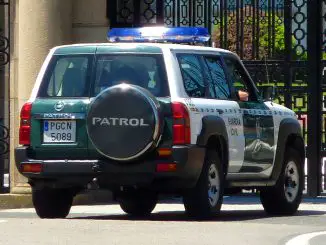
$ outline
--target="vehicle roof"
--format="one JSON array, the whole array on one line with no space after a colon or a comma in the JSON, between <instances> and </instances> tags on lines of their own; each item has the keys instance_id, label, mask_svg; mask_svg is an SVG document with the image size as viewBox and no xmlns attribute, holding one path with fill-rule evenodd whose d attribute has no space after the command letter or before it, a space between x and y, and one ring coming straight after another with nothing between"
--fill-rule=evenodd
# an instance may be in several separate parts
<instances>
[{"instance_id":1,"label":"vehicle roof","mask_svg":"<svg viewBox=\"0 0 326 245\"><path fill-rule=\"evenodd\" d=\"M53 47L54 53L58 52L63 51L67 54L70 52L76 53L74 52L78 50L82 51L89 53L95 53L96 49L101 47L103 48L107 47L110 48L119 47L125 49L135 47L141 47L148 48L153 51L155 50L160 50L163 48L174 50L184 50L201 51L205 51L225 53L234 54L234 53L228 50L217 48L203 46L189 45L180 44L160 43L79 43L75 44L64 45Z\"/></svg>"}]
</instances>

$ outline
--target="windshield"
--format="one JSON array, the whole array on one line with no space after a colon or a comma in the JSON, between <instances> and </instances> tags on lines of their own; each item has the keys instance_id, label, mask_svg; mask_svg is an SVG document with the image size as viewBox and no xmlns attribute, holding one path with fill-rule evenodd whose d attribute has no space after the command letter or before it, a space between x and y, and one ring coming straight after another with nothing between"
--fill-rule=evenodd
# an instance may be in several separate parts
<instances>
[{"instance_id":1,"label":"windshield","mask_svg":"<svg viewBox=\"0 0 326 245\"><path fill-rule=\"evenodd\" d=\"M54 56L50 63L46 72L37 97L84 97L95 96L106 88L122 83L127 83L140 86L148 90L156 97L164 97L169 96L169 92L163 59L162 55L150 54L111 54L107 55L97 55L94 70L93 68L93 55L76 55Z\"/></svg>"}]
</instances>

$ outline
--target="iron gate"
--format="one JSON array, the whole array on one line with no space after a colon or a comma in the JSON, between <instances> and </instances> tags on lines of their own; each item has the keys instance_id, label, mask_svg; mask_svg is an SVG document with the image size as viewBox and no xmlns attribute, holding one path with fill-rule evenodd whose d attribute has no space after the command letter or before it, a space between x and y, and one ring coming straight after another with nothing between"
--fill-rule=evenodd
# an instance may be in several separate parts
<instances>
[{"instance_id":1,"label":"iron gate","mask_svg":"<svg viewBox=\"0 0 326 245\"><path fill-rule=\"evenodd\" d=\"M108 9L107 13L111 27L144 26L163 24L167 26L202 26L208 28L212 36L210 45L228 49L234 51L244 60L245 64L258 86L266 84L275 84L279 89L279 95L276 101L296 111L301 124L307 147L308 168L306 172L308 181L308 195L315 196L326 190L326 181L322 187L322 165L325 170L326 166L321 160L326 156L326 76L322 76L322 70L326 70L326 49L326 0L121 0L107 0Z\"/></svg>"},{"instance_id":2,"label":"iron gate","mask_svg":"<svg viewBox=\"0 0 326 245\"><path fill-rule=\"evenodd\" d=\"M9 1L2 0L0 3L0 193L9 192L9 68L9 28L9 14L10 12Z\"/></svg>"}]
</instances>

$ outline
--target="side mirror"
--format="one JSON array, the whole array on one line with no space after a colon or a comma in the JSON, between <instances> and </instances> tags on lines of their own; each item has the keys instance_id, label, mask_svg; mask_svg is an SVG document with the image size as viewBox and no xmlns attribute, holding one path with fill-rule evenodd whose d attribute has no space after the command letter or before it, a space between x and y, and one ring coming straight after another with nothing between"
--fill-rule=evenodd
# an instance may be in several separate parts
<instances>
[{"instance_id":1,"label":"side mirror","mask_svg":"<svg viewBox=\"0 0 326 245\"><path fill-rule=\"evenodd\" d=\"M261 94L264 101L273 101L277 96L277 87L276 87L272 85L267 85L269 86L264 86L260 87L261 89Z\"/></svg>"}]
</instances>

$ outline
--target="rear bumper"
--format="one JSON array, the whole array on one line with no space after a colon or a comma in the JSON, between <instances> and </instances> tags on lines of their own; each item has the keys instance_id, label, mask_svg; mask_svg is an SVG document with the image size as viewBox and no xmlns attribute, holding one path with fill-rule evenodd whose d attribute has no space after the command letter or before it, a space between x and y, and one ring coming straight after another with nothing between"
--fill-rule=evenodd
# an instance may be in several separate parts
<instances>
[{"instance_id":1,"label":"rear bumper","mask_svg":"<svg viewBox=\"0 0 326 245\"><path fill-rule=\"evenodd\" d=\"M204 160L205 153L205 149L195 146L177 146L172 149L172 156L166 159L162 158L148 161L144 161L132 163L121 163L109 160L69 160L65 159L59 160L42 160L32 159L28 157L28 148L24 147L19 147L15 149L15 159L17 168L21 174L28 178L31 184L58 186L84 186L96 178L100 187L114 188L114 187L134 185L143 186L158 190L162 189L173 190L191 187L195 185L199 177ZM22 172L22 165L27 163L30 164L42 164L42 171L38 173L30 173ZM170 172L156 172L156 166L160 163L176 163L176 171Z\"/></svg>"}]
</instances>

